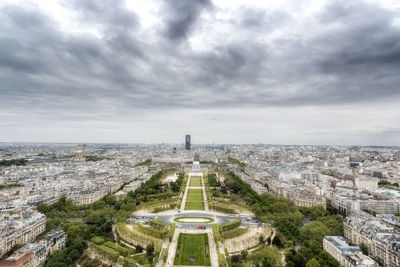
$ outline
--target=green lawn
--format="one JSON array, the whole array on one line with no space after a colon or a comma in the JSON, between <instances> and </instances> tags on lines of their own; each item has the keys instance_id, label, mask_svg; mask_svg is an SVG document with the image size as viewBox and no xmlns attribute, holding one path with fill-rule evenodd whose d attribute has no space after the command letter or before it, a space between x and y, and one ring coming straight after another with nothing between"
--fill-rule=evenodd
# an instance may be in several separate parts
<instances>
[{"instance_id":1,"label":"green lawn","mask_svg":"<svg viewBox=\"0 0 400 267\"><path fill-rule=\"evenodd\" d=\"M201 178L202 177L191 177L190 180L190 182L189 186L192 187L202 187Z\"/></svg>"},{"instance_id":2,"label":"green lawn","mask_svg":"<svg viewBox=\"0 0 400 267\"><path fill-rule=\"evenodd\" d=\"M188 265L207 266L211 265L209 249L208 242L208 234L180 234L178 241L177 249L174 261L174 265Z\"/></svg>"},{"instance_id":3,"label":"green lawn","mask_svg":"<svg viewBox=\"0 0 400 267\"><path fill-rule=\"evenodd\" d=\"M186 203L185 210L204 210L204 206L203 199L202 189L189 189Z\"/></svg>"}]
</instances>

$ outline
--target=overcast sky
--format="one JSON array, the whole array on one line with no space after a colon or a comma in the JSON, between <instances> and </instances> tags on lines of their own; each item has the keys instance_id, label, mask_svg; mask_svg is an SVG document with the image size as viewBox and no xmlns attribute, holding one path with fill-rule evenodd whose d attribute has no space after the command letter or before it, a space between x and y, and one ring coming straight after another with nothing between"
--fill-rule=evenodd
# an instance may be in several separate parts
<instances>
[{"instance_id":1,"label":"overcast sky","mask_svg":"<svg viewBox=\"0 0 400 267\"><path fill-rule=\"evenodd\" d=\"M34 1L0 0L0 141L71 142L110 142L183 143L185 134L191 133L193 143L341 144L370 145L399 145L400 137L400 1L318 0L265 1L255 0L134 0L40 0Z\"/></svg>"}]
</instances>

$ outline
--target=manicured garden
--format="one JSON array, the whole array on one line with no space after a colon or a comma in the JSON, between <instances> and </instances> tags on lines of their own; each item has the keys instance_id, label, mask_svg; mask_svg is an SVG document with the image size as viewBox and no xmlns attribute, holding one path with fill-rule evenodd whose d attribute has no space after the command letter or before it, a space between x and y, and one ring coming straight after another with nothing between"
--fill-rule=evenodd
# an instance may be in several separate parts
<instances>
[{"instance_id":1,"label":"manicured garden","mask_svg":"<svg viewBox=\"0 0 400 267\"><path fill-rule=\"evenodd\" d=\"M176 255L175 254L174 265L188 265L207 266L211 265L210 255L208 241L208 234L180 234L179 236Z\"/></svg>"},{"instance_id":2,"label":"manicured garden","mask_svg":"<svg viewBox=\"0 0 400 267\"><path fill-rule=\"evenodd\" d=\"M191 177L190 180L189 186L192 187L202 187L201 177Z\"/></svg>"},{"instance_id":3,"label":"manicured garden","mask_svg":"<svg viewBox=\"0 0 400 267\"><path fill-rule=\"evenodd\" d=\"M189 189L186 203L185 210L204 210L204 206L202 189Z\"/></svg>"}]
</instances>

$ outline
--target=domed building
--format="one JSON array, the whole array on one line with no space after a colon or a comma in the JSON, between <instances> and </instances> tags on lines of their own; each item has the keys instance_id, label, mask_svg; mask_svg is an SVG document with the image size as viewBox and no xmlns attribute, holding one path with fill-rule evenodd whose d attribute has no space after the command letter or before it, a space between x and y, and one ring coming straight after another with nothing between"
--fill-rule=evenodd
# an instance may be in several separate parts
<instances>
[{"instance_id":1,"label":"domed building","mask_svg":"<svg viewBox=\"0 0 400 267\"><path fill-rule=\"evenodd\" d=\"M75 154L74 161L84 161L85 159L83 155L83 152L80 146L79 146Z\"/></svg>"}]
</instances>

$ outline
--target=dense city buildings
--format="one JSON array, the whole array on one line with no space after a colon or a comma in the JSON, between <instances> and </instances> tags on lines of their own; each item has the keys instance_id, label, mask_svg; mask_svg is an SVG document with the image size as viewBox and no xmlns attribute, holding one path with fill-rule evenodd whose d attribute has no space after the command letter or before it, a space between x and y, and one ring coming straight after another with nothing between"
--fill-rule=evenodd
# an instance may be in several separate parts
<instances>
[{"instance_id":1,"label":"dense city buildings","mask_svg":"<svg viewBox=\"0 0 400 267\"><path fill-rule=\"evenodd\" d=\"M170 144L149 145L65 144L21 144L3 143L0 150L0 158L4 163L0 170L0 256L8 255L0 264L0 266L42 266L51 254L65 246L67 235L59 230L54 230L43 236L48 218L37 210L39 205L52 205L64 197L83 209L104 200L108 196L113 195L118 199L133 196L162 171L175 170L175 174L169 174L160 189L175 186L180 172L189 174L185 184L173 190L190 189L179 195L169 193L168 198L140 205L138 199L130 205L147 211L160 212L174 210L177 214L200 208L208 212L232 212L240 214L244 212L244 202L229 202L227 197L218 199L219 193L210 194L212 187L200 192L208 182L208 173L216 171L214 186L222 186L216 191L223 192L227 190L223 184L228 175L234 175L249 186L258 196L274 196L277 200L286 201L306 214L307 209L329 212L335 211L343 217L343 236L326 236L323 240L323 249L344 266L377 266L376 261L388 267L400 266L400 224L398 220L400 197L400 149L395 147L298 146L248 145L195 145L187 149L187 145L191 146L189 136L184 145ZM252 231L262 231L251 228L260 222L253 222L253 214L240 217ZM228 249L229 257L235 255L238 244L230 241L222 244ZM7 164L12 159L21 159L22 164ZM358 247L366 245L368 256L363 254ZM313 221L306 219L298 225L303 227ZM258 241L251 239L245 243L254 246ZM219 215L223 221L234 217ZM193 181L204 176L205 182ZM9 254L16 245L23 246ZM244 227L241 232L250 231ZM276 222L272 220L270 224L274 226Z\"/></svg>"}]
</instances>

